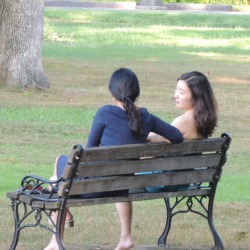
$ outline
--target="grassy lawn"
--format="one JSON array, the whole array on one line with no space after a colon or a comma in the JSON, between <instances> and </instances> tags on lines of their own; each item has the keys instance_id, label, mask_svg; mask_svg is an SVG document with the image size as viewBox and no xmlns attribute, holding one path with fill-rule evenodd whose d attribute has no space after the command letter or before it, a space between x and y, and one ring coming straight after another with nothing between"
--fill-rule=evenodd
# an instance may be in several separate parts
<instances>
[{"instance_id":1,"label":"grassy lawn","mask_svg":"<svg viewBox=\"0 0 250 250\"><path fill-rule=\"evenodd\" d=\"M0 181L1 223L0 228L1 238L0 245L1 249L8 249L13 232L11 212L9 208L10 201L5 198L5 193L16 189L20 184L21 177L29 172L49 178L52 172L54 160L58 154L69 153L74 144L79 143L85 145L93 117L98 107L111 102L108 86L109 78L114 70L122 66L128 67L136 72L141 84L141 96L137 105L146 107L151 111L169 122L181 112L174 107L171 99L175 88L176 80L182 73L193 70L198 70L208 75L216 95L219 108L219 123L214 136L219 136L224 132L231 132L233 139L226 166L216 195L215 216L215 223L225 243L226 249L248 249L250 242L250 224L247 219L250 215L249 207L250 203L249 186L250 177L249 158L250 131L249 98L250 70L250 24L248 15L229 15L151 12L104 11L82 10L66 11L48 8L45 12L45 24L43 48L43 66L52 84L50 90L42 91L34 89L27 90L0 88ZM73 211L77 220L76 228L66 232L66 241L72 249L106 249L114 247L119 236L119 224L114 205L84 208L78 208ZM133 229L136 245L148 244L155 245L163 227L161 217L166 216L162 201L135 203ZM176 246L207 246L213 243L205 221L195 220L191 216L178 218L170 238L170 244ZM45 239L31 240L37 235L31 230L23 234L19 249L42 249L50 238L46 232L41 232ZM189 233L190 229L189 223L192 219L194 231ZM80 228L85 228L80 235L74 236ZM74 245L73 239L80 243ZM6 229L7 224L12 225Z\"/></svg>"}]
</instances>

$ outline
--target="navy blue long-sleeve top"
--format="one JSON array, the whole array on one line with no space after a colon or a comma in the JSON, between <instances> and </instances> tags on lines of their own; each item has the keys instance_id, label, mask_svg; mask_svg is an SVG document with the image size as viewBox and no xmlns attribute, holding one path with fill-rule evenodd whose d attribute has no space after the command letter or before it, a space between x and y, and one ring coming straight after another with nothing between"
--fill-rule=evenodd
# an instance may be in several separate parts
<instances>
[{"instance_id":1,"label":"navy blue long-sleeve top","mask_svg":"<svg viewBox=\"0 0 250 250\"><path fill-rule=\"evenodd\" d=\"M143 128L144 134L141 136L135 136L131 130L128 125L128 116L125 110L117 106L109 105L105 105L98 110L94 118L87 144L87 147L107 146L111 146L129 144L143 143L147 142L147 137L150 132L154 132L166 138L172 143L181 143L183 140L183 136L179 130L173 126L165 122L159 118L149 113L146 108L139 108L143 124Z\"/></svg>"}]
</instances>

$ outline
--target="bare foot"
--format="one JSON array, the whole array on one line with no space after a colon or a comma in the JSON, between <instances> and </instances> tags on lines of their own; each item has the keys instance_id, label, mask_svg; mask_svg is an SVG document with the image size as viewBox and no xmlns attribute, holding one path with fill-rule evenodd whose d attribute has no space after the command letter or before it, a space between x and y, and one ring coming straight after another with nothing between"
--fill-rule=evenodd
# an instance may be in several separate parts
<instances>
[{"instance_id":1,"label":"bare foot","mask_svg":"<svg viewBox=\"0 0 250 250\"><path fill-rule=\"evenodd\" d=\"M116 248L114 249L117 250L126 250L130 249L134 247L134 245L133 241L131 237L121 237L119 242Z\"/></svg>"},{"instance_id":2,"label":"bare foot","mask_svg":"<svg viewBox=\"0 0 250 250\"><path fill-rule=\"evenodd\" d=\"M43 249L45 250L59 250L57 243L55 244L51 243L45 248Z\"/></svg>"},{"instance_id":3,"label":"bare foot","mask_svg":"<svg viewBox=\"0 0 250 250\"><path fill-rule=\"evenodd\" d=\"M59 250L59 249L56 239L55 235L53 235L49 244L46 248L43 249L45 250ZM62 243L64 247L64 243L62 241Z\"/></svg>"}]
</instances>

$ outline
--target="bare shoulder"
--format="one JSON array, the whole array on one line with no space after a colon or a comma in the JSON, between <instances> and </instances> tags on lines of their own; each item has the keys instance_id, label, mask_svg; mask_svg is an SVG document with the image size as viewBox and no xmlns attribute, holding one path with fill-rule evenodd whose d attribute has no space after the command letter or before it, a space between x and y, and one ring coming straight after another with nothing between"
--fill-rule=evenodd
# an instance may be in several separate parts
<instances>
[{"instance_id":1,"label":"bare shoulder","mask_svg":"<svg viewBox=\"0 0 250 250\"><path fill-rule=\"evenodd\" d=\"M172 125L179 129L183 135L185 139L196 139L200 137L197 132L197 127L196 127L194 119L192 114L190 113L186 113L180 116L179 116L173 120Z\"/></svg>"},{"instance_id":2,"label":"bare shoulder","mask_svg":"<svg viewBox=\"0 0 250 250\"><path fill-rule=\"evenodd\" d=\"M183 114L179 116L174 119L171 124L176 127L185 125L185 124L193 122L193 117L189 115L185 114Z\"/></svg>"}]
</instances>

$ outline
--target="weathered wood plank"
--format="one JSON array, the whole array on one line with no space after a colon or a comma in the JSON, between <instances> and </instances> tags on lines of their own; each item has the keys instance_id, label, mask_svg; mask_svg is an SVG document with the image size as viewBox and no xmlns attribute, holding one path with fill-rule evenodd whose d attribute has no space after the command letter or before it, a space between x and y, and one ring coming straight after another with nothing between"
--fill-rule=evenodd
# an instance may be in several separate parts
<instances>
[{"instance_id":1,"label":"weathered wood plank","mask_svg":"<svg viewBox=\"0 0 250 250\"><path fill-rule=\"evenodd\" d=\"M101 147L88 148L84 150L80 160L82 162L100 160L108 160L131 159L137 159L143 157L155 157L162 156L170 154L190 154L204 152L217 151L221 150L226 138L211 138L209 139L199 140L185 141L179 144L157 143L133 144L117 146Z\"/></svg>"},{"instance_id":2,"label":"weathered wood plank","mask_svg":"<svg viewBox=\"0 0 250 250\"><path fill-rule=\"evenodd\" d=\"M80 180L73 182L70 192L70 195L75 195L80 194L109 191L122 190L136 188L144 188L150 186L169 186L174 185L189 184L197 182L211 182L214 180L214 176L217 172L217 169L204 169L200 170L186 171L179 172L181 171L159 173L151 174L144 174L129 176L114 176L101 178L97 177L84 180ZM68 183L61 183L58 193L60 196L64 191Z\"/></svg>"},{"instance_id":3,"label":"weathered wood plank","mask_svg":"<svg viewBox=\"0 0 250 250\"><path fill-rule=\"evenodd\" d=\"M194 190L189 190L174 192L170 192L150 193L146 192L142 193L135 193L124 196L115 197L95 198L90 199L74 198L72 197L68 199L67 203L67 207L77 207L94 205L98 205L112 203L120 202L133 201L140 201L144 200L161 199L174 197L197 196L206 196L210 195L211 191L208 189L198 189ZM60 205L56 202L51 202L33 201L32 205L36 207L40 207L42 208L45 206L46 209L57 209Z\"/></svg>"},{"instance_id":4,"label":"weathered wood plank","mask_svg":"<svg viewBox=\"0 0 250 250\"><path fill-rule=\"evenodd\" d=\"M66 180L70 179L73 173L75 166L70 164L66 164L68 165L66 166L64 171L63 174L63 178Z\"/></svg>"},{"instance_id":5,"label":"weathered wood plank","mask_svg":"<svg viewBox=\"0 0 250 250\"><path fill-rule=\"evenodd\" d=\"M31 205L33 200L35 199L30 197L31 196L24 195L20 195L19 197L19 201L23 202L23 203Z\"/></svg>"},{"instance_id":6,"label":"weathered wood plank","mask_svg":"<svg viewBox=\"0 0 250 250\"><path fill-rule=\"evenodd\" d=\"M20 192L18 191L14 192L7 192L6 194L7 198L14 199L14 200L18 199L18 198L20 194Z\"/></svg>"},{"instance_id":7,"label":"weathered wood plank","mask_svg":"<svg viewBox=\"0 0 250 250\"><path fill-rule=\"evenodd\" d=\"M133 173L159 171L170 170L191 169L196 168L215 167L219 165L221 156L222 155L213 153L214 154L204 154L188 156L177 156L158 158L153 158L137 160L127 160L105 161L98 161L86 163L80 163L78 169L78 177L104 176L118 175L123 174L131 174ZM64 177L66 179L67 176L65 174Z\"/></svg>"}]
</instances>

